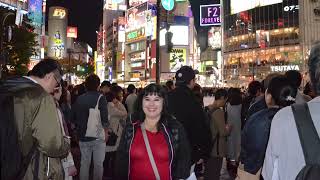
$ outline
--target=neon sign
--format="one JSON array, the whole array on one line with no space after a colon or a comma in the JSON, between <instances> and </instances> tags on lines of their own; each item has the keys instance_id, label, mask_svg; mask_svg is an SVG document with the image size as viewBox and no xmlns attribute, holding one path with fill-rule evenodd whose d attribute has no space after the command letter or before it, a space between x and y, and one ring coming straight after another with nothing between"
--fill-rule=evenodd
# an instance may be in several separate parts
<instances>
[{"instance_id":1,"label":"neon sign","mask_svg":"<svg viewBox=\"0 0 320 180\"><path fill-rule=\"evenodd\" d=\"M62 19L66 16L66 12L65 9L57 9L59 8L55 9L54 8L53 17L60 17L58 18Z\"/></svg>"},{"instance_id":2,"label":"neon sign","mask_svg":"<svg viewBox=\"0 0 320 180\"><path fill-rule=\"evenodd\" d=\"M145 28L140 28L140 29L129 32L126 34L126 40L127 42L137 40L145 37Z\"/></svg>"}]
</instances>

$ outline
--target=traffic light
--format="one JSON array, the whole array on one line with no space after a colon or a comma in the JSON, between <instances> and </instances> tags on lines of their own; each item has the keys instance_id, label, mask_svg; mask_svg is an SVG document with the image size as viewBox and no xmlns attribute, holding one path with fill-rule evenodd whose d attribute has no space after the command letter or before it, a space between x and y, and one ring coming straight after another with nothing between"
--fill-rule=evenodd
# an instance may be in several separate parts
<instances>
[{"instance_id":1,"label":"traffic light","mask_svg":"<svg viewBox=\"0 0 320 180\"><path fill-rule=\"evenodd\" d=\"M170 53L173 47L172 39L173 35L173 33L168 31L167 31L165 36L167 49L167 52Z\"/></svg>"}]
</instances>

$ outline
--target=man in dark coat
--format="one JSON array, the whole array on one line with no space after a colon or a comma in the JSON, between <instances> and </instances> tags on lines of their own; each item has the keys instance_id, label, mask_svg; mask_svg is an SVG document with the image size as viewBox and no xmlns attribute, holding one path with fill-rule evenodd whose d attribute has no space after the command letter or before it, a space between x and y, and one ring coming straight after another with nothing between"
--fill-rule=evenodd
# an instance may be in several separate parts
<instances>
[{"instance_id":1,"label":"man in dark coat","mask_svg":"<svg viewBox=\"0 0 320 180\"><path fill-rule=\"evenodd\" d=\"M208 158L212 147L211 134L209 127L206 124L204 111L200 103L196 99L192 91L195 85L195 71L191 67L187 66L183 66L177 71L175 76L176 80L176 87L169 95L169 109L170 113L176 117L176 119L182 123L187 133L187 136L191 145L192 153L192 162L197 164L201 164L204 159Z\"/></svg>"}]
</instances>

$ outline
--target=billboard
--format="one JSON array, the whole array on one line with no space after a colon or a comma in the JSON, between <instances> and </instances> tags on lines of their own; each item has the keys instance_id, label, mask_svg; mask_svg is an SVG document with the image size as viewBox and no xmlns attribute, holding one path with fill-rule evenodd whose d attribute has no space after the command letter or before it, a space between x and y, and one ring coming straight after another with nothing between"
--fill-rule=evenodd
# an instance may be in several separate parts
<instances>
[{"instance_id":1,"label":"billboard","mask_svg":"<svg viewBox=\"0 0 320 180\"><path fill-rule=\"evenodd\" d=\"M189 45L189 28L190 27L186 26L172 25L174 26L170 26L169 31L173 33L172 41L173 45L181 45L185 46ZM160 46L162 46L166 45L165 40L166 29L162 29L160 32Z\"/></svg>"},{"instance_id":2,"label":"billboard","mask_svg":"<svg viewBox=\"0 0 320 180\"><path fill-rule=\"evenodd\" d=\"M284 1L282 0L249 0L244 3L242 1L236 0L231 0L230 4L231 6L231 14L235 14L240 12L252 9L256 7L266 6L274 4L281 3Z\"/></svg>"},{"instance_id":3,"label":"billboard","mask_svg":"<svg viewBox=\"0 0 320 180\"><path fill-rule=\"evenodd\" d=\"M222 41L221 27L211 27L211 28L208 32L208 45L213 49L221 49L221 39Z\"/></svg>"},{"instance_id":4,"label":"billboard","mask_svg":"<svg viewBox=\"0 0 320 180\"><path fill-rule=\"evenodd\" d=\"M147 2L151 3L156 4L156 0L129 0L129 7L134 7L146 2Z\"/></svg>"},{"instance_id":5,"label":"billboard","mask_svg":"<svg viewBox=\"0 0 320 180\"><path fill-rule=\"evenodd\" d=\"M104 4L103 9L108 10L121 10L125 11L127 8L125 0L104 0Z\"/></svg>"},{"instance_id":6,"label":"billboard","mask_svg":"<svg viewBox=\"0 0 320 180\"><path fill-rule=\"evenodd\" d=\"M28 1L26 0L1 0L0 2L0 6L7 7L10 9L12 9L12 7L14 8L18 8L18 2L21 2L19 6L20 6L19 8L23 10L28 10Z\"/></svg>"},{"instance_id":7,"label":"billboard","mask_svg":"<svg viewBox=\"0 0 320 180\"><path fill-rule=\"evenodd\" d=\"M29 11L28 16L34 26L40 27L42 24L42 0L29 0L29 5L28 9Z\"/></svg>"},{"instance_id":8,"label":"billboard","mask_svg":"<svg viewBox=\"0 0 320 180\"><path fill-rule=\"evenodd\" d=\"M146 23L146 12L148 9L148 2L141 4L138 6L128 9L126 15L126 23L127 21L126 29L127 33L129 31L132 31L138 29L142 27L145 27Z\"/></svg>"},{"instance_id":9,"label":"billboard","mask_svg":"<svg viewBox=\"0 0 320 180\"><path fill-rule=\"evenodd\" d=\"M170 53L170 54L169 58L170 57L169 61L170 65L170 70L171 72L175 72L179 70L182 66L186 65L186 49L184 48L173 48Z\"/></svg>"},{"instance_id":10,"label":"billboard","mask_svg":"<svg viewBox=\"0 0 320 180\"><path fill-rule=\"evenodd\" d=\"M200 26L208 26L221 25L221 20L220 15L221 13L220 4L212 4L210 5L200 5Z\"/></svg>"},{"instance_id":11,"label":"billboard","mask_svg":"<svg viewBox=\"0 0 320 180\"><path fill-rule=\"evenodd\" d=\"M77 38L77 27L72 27L68 26L67 29L67 37L70 38Z\"/></svg>"}]
</instances>

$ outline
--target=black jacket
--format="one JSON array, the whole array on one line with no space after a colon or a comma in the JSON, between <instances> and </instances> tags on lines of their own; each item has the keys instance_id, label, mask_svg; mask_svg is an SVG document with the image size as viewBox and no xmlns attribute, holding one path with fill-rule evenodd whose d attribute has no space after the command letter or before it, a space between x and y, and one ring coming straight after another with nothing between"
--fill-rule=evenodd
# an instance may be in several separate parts
<instances>
[{"instance_id":1,"label":"black jacket","mask_svg":"<svg viewBox=\"0 0 320 180\"><path fill-rule=\"evenodd\" d=\"M242 132L241 143L241 147L240 160L244 165L244 170L252 174L256 174L263 164L266 150L269 138L271 123L274 116L278 111L278 108L270 108L268 109L264 109L254 114L248 119Z\"/></svg>"},{"instance_id":2,"label":"black jacket","mask_svg":"<svg viewBox=\"0 0 320 180\"><path fill-rule=\"evenodd\" d=\"M266 104L265 97L263 97L265 96L261 97L258 99L252 104L251 105L248 110L246 118L247 119L251 118L249 117L251 116L257 112L262 111L260 110L266 109L268 108Z\"/></svg>"},{"instance_id":3,"label":"black jacket","mask_svg":"<svg viewBox=\"0 0 320 180\"><path fill-rule=\"evenodd\" d=\"M185 133L183 126L176 120L173 119L161 124L160 129L166 136L166 138L169 148L169 155L171 167L170 166L171 178L172 180L181 179L186 179L190 174L191 163L190 156L190 146ZM115 175L115 179L120 180L124 180L129 179L130 159L130 152L131 144L133 141L136 130L139 128L141 123L138 120L132 123L128 122L123 132L116 156Z\"/></svg>"},{"instance_id":4,"label":"black jacket","mask_svg":"<svg viewBox=\"0 0 320 180\"><path fill-rule=\"evenodd\" d=\"M212 141L210 129L208 125L206 125L206 116L203 109L201 104L197 100L190 88L186 86L177 86L177 88L172 91L169 95L169 112L176 117L177 120L181 122L185 129L190 143L192 148L192 162L196 162L201 158L205 159L209 157L212 147Z\"/></svg>"}]
</instances>

